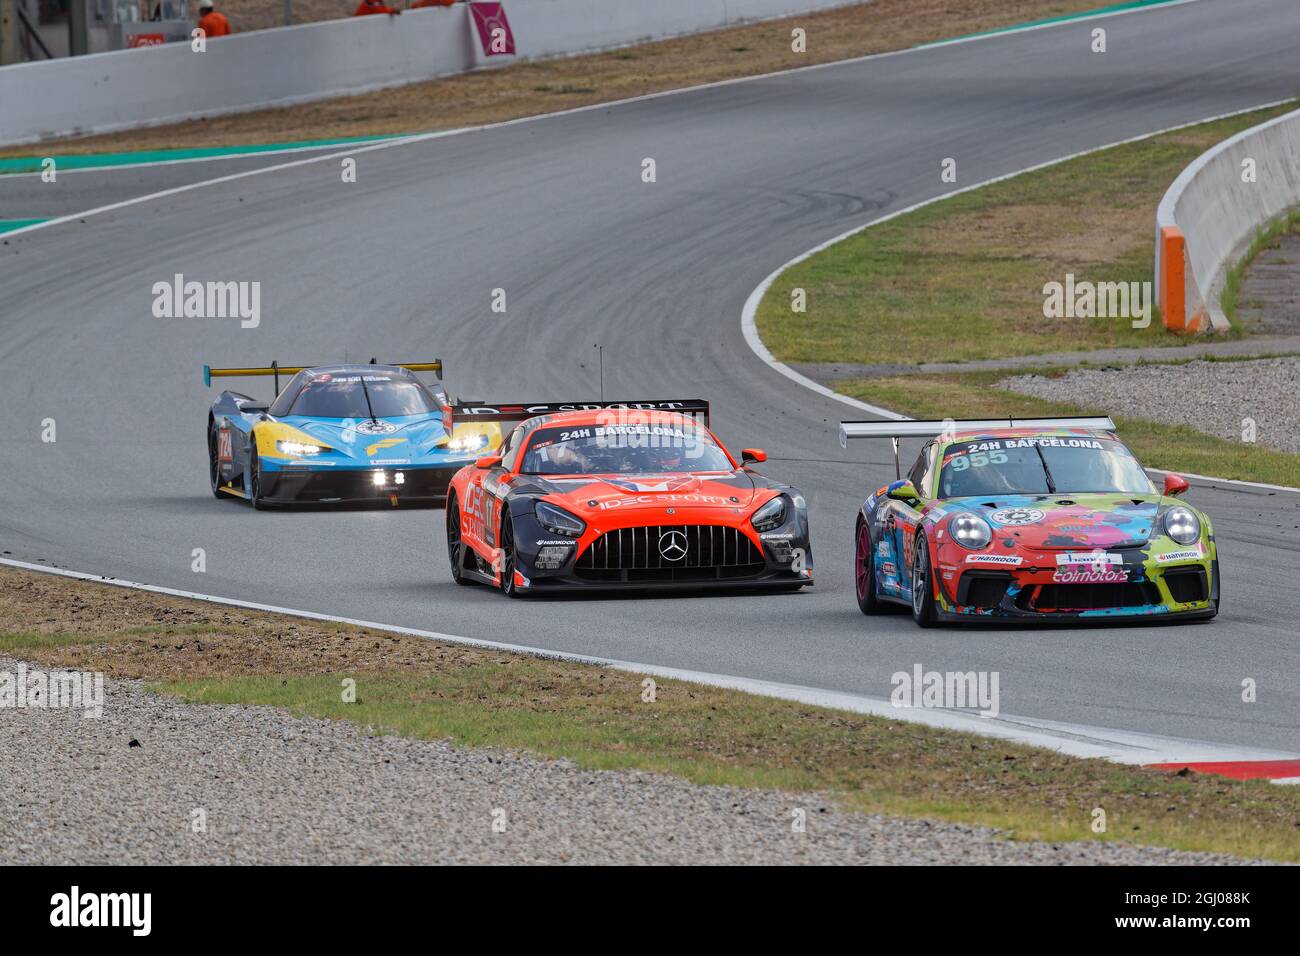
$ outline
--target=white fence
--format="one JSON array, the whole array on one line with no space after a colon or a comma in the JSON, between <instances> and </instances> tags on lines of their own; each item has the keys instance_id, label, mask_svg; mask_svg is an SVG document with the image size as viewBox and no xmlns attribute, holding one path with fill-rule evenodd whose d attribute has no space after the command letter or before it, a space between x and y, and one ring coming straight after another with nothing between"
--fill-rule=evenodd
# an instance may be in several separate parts
<instances>
[{"instance_id":1,"label":"white fence","mask_svg":"<svg viewBox=\"0 0 1300 956\"><path fill-rule=\"evenodd\" d=\"M1156 283L1166 282L1161 237L1166 226L1180 229L1185 244L1184 277L1184 306L1188 328L1227 328L1229 324L1219 302L1228 269L1243 255L1259 229L1300 202L1300 109L1238 134L1201 155L1180 174L1162 199L1156 216Z\"/></svg>"},{"instance_id":2,"label":"white fence","mask_svg":"<svg viewBox=\"0 0 1300 956\"><path fill-rule=\"evenodd\" d=\"M397 17L376 15L280 28L210 40L201 54L182 43L0 67L0 143L30 142L54 135L115 130L305 101L417 81L525 58L565 55L723 27L737 22L783 16L842 6L853 0L505 0L504 4L516 42L518 57L484 57L467 5L410 10Z\"/></svg>"}]
</instances>

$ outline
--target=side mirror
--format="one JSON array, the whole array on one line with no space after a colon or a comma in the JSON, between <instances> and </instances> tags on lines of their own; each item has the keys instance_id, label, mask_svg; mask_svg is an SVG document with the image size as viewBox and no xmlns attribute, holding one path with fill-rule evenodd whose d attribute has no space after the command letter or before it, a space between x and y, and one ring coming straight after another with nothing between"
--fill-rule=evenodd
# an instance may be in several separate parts
<instances>
[{"instance_id":1,"label":"side mirror","mask_svg":"<svg viewBox=\"0 0 1300 956\"><path fill-rule=\"evenodd\" d=\"M478 458L475 462L475 467L484 470L490 469L499 465L502 461L501 456L491 455Z\"/></svg>"},{"instance_id":2,"label":"side mirror","mask_svg":"<svg viewBox=\"0 0 1300 956\"><path fill-rule=\"evenodd\" d=\"M1172 473L1166 473L1164 480L1163 492L1167 496L1179 496L1189 489L1189 483L1182 477Z\"/></svg>"},{"instance_id":3,"label":"side mirror","mask_svg":"<svg viewBox=\"0 0 1300 956\"><path fill-rule=\"evenodd\" d=\"M764 450L755 448L742 449L742 464L766 462L767 456Z\"/></svg>"},{"instance_id":4,"label":"side mirror","mask_svg":"<svg viewBox=\"0 0 1300 956\"><path fill-rule=\"evenodd\" d=\"M886 493L889 498L902 501L910 501L919 500L920 496L913 483L909 480L905 480L895 481L889 485Z\"/></svg>"}]
</instances>

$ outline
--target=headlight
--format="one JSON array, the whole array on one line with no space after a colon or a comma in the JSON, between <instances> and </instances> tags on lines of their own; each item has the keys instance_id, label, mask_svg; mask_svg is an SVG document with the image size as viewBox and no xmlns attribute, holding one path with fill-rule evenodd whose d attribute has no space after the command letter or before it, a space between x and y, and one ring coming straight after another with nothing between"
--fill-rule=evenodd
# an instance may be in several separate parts
<instances>
[{"instance_id":1,"label":"headlight","mask_svg":"<svg viewBox=\"0 0 1300 956\"><path fill-rule=\"evenodd\" d=\"M489 445L489 437L485 434L468 434L452 438L446 446L448 450L459 452L471 452L479 450Z\"/></svg>"},{"instance_id":2,"label":"headlight","mask_svg":"<svg viewBox=\"0 0 1300 956\"><path fill-rule=\"evenodd\" d=\"M544 529L554 534L576 537L581 535L585 529L585 523L580 519L554 506L538 501L535 507L535 516Z\"/></svg>"},{"instance_id":3,"label":"headlight","mask_svg":"<svg viewBox=\"0 0 1300 956\"><path fill-rule=\"evenodd\" d=\"M1179 544L1188 545L1198 541L1202 532L1199 520L1192 511L1184 507L1174 507L1165 513L1164 524L1166 534Z\"/></svg>"},{"instance_id":4,"label":"headlight","mask_svg":"<svg viewBox=\"0 0 1300 956\"><path fill-rule=\"evenodd\" d=\"M949 526L949 532L953 540L965 547L972 550L982 549L990 543L992 535L991 528L987 521L977 514L966 512L957 515L953 518Z\"/></svg>"},{"instance_id":5,"label":"headlight","mask_svg":"<svg viewBox=\"0 0 1300 956\"><path fill-rule=\"evenodd\" d=\"M785 523L787 502L785 496L778 496L770 501L755 512L751 519L751 523L755 529L760 532L772 531Z\"/></svg>"},{"instance_id":6,"label":"headlight","mask_svg":"<svg viewBox=\"0 0 1300 956\"><path fill-rule=\"evenodd\" d=\"M283 453L290 456L298 457L316 455L329 450L324 446L288 440L279 440L276 447Z\"/></svg>"}]
</instances>

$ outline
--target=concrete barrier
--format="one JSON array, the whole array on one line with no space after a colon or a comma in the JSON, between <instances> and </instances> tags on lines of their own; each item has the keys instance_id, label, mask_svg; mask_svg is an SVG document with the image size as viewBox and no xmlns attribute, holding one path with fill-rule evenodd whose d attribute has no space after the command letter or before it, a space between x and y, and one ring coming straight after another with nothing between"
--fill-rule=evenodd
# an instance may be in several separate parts
<instances>
[{"instance_id":1,"label":"concrete barrier","mask_svg":"<svg viewBox=\"0 0 1300 956\"><path fill-rule=\"evenodd\" d=\"M1242 132L1201 155L1179 175L1164 196L1157 210L1155 274L1158 300L1165 325L1171 329L1201 332L1227 329L1230 324L1219 303L1228 270L1244 255L1259 229L1300 203L1300 109Z\"/></svg>"},{"instance_id":2,"label":"concrete barrier","mask_svg":"<svg viewBox=\"0 0 1300 956\"><path fill-rule=\"evenodd\" d=\"M202 54L181 43L0 67L0 143L15 144L66 134L104 132L300 102L414 82L523 59L568 55L723 27L739 22L785 16L842 6L855 0L504 0L519 56L487 58L482 54L467 5L410 10L398 17L370 16L287 27L210 40Z\"/></svg>"}]
</instances>

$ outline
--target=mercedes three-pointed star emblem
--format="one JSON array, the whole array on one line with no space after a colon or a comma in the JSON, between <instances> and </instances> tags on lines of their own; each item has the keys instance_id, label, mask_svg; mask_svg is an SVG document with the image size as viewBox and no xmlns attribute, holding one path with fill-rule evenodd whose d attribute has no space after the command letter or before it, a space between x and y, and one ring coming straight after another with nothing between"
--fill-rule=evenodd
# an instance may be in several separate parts
<instances>
[{"instance_id":1,"label":"mercedes three-pointed star emblem","mask_svg":"<svg viewBox=\"0 0 1300 956\"><path fill-rule=\"evenodd\" d=\"M688 549L688 541L686 536L683 532L675 530L663 532L659 539L659 547L661 555L666 561L675 562L684 559Z\"/></svg>"}]
</instances>

